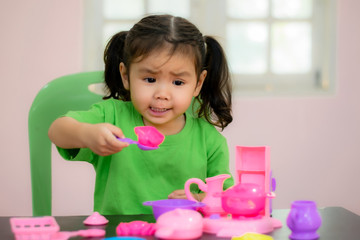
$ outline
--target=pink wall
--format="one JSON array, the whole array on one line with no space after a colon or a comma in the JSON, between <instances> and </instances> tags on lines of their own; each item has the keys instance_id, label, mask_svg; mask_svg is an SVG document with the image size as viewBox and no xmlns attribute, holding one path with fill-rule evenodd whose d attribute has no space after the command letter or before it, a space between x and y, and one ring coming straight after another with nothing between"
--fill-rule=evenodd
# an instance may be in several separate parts
<instances>
[{"instance_id":1,"label":"pink wall","mask_svg":"<svg viewBox=\"0 0 360 240\"><path fill-rule=\"evenodd\" d=\"M315 200L320 207L331 206L342 206L360 214L360 193L358 185L360 181L360 157L357 151L360 141L360 93L360 28L356 27L359 21L360 0L341 0L338 5L337 91L335 95L324 97L289 97L239 98L234 101L234 122L223 132L229 141L233 167L235 145L267 145L271 147L272 167L278 182L277 197L274 201L274 208L289 208L291 201L301 199ZM0 64L1 87L0 92L2 115L1 120L0 151L2 158L0 162L0 215L31 215L30 171L27 132L27 115L32 101L39 89L50 80L62 75L81 71L82 59L82 1L64 0L38 0L32 1L0 1L0 25L2 30ZM81 214L91 214L93 180L94 174L90 166L82 163L71 163L61 160L56 153L53 161L54 169L54 215Z\"/></svg>"}]
</instances>

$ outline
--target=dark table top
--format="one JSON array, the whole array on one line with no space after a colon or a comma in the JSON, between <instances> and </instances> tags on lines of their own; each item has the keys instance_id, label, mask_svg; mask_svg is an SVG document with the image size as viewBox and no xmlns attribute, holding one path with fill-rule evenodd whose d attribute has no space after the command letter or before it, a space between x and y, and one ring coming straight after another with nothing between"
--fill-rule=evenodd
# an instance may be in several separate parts
<instances>
[{"instance_id":1,"label":"dark table top","mask_svg":"<svg viewBox=\"0 0 360 240\"><path fill-rule=\"evenodd\" d=\"M326 207L328 208L318 209L322 219L322 224L318 232L321 235L319 239L324 240L360 239L360 216L340 207ZM107 215L105 216L110 222L104 227L106 231L106 237L111 237L116 236L116 227L121 222L129 222L139 220L150 222L155 222L155 221L152 215ZM268 234L276 240L284 240L289 238L291 231L286 224L286 219L290 209L274 209L272 216L277 219L280 220L283 224L282 228L276 229L272 232ZM60 231L74 231L87 228L82 222L89 216L59 216L55 218L60 227ZM0 217L0 240L11 240L15 239L10 227L9 217ZM214 235L204 233L201 239L209 240L214 239L231 239L229 238L218 238ZM153 237L142 237L148 239L156 239ZM83 239L81 238L71 238L74 239Z\"/></svg>"}]
</instances>

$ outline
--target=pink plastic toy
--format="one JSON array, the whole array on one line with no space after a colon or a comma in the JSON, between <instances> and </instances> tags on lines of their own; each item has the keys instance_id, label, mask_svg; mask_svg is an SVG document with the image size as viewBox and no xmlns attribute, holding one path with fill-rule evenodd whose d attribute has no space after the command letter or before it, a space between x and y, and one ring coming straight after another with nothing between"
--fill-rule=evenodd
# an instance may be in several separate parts
<instances>
[{"instance_id":1,"label":"pink plastic toy","mask_svg":"<svg viewBox=\"0 0 360 240\"><path fill-rule=\"evenodd\" d=\"M204 219L204 232L215 234L219 237L226 237L239 236L248 232L261 233L268 233L282 226L281 221L270 217L270 198L276 197L274 193L270 192L271 183L270 182L270 148L266 146L264 147L249 147L237 146L236 151L236 168L238 177L237 182L238 184L224 192L216 194L214 196L221 196L223 209L232 216L230 217L222 217L219 215L212 215Z\"/></svg>"},{"instance_id":2,"label":"pink plastic toy","mask_svg":"<svg viewBox=\"0 0 360 240\"><path fill-rule=\"evenodd\" d=\"M54 217L35 217L33 218L11 218L10 220L11 228L16 240L29 239L50 239L50 236L54 234L60 230L60 228L56 221Z\"/></svg>"},{"instance_id":3,"label":"pink plastic toy","mask_svg":"<svg viewBox=\"0 0 360 240\"><path fill-rule=\"evenodd\" d=\"M125 223L127 222L122 222L117 226L116 231L116 232L118 236L133 236L137 235L142 236L150 236L154 235L156 228L156 224L154 223L150 223L142 221L132 221L132 222Z\"/></svg>"},{"instance_id":4,"label":"pink plastic toy","mask_svg":"<svg viewBox=\"0 0 360 240\"><path fill-rule=\"evenodd\" d=\"M321 218L316 206L316 203L312 201L294 201L291 206L291 209L287 218L287 226L293 231L289 237L292 239L315 239L319 238L319 234L316 232L321 225Z\"/></svg>"},{"instance_id":5,"label":"pink plastic toy","mask_svg":"<svg viewBox=\"0 0 360 240\"><path fill-rule=\"evenodd\" d=\"M156 237L160 239L196 239L202 237L203 227L203 219L200 213L196 211L187 209L175 209L175 210L167 212L161 215L158 219L156 223L157 227L155 234Z\"/></svg>"},{"instance_id":6,"label":"pink plastic toy","mask_svg":"<svg viewBox=\"0 0 360 240\"><path fill-rule=\"evenodd\" d=\"M92 229L82 230L70 232L59 232L59 226L56 221L54 217L33 217L31 218L11 218L10 220L11 228L16 240L33 240L44 239L61 240L65 240L71 237L77 236L88 237L101 237L105 236L105 230L99 229Z\"/></svg>"},{"instance_id":7,"label":"pink plastic toy","mask_svg":"<svg viewBox=\"0 0 360 240\"><path fill-rule=\"evenodd\" d=\"M223 209L221 205L221 198L213 196L215 193L219 193L223 191L223 184L226 179L231 177L227 174L223 174L212 177L206 178L206 184L200 179L196 178L192 178L186 181L184 189L188 200L197 201L192 195L190 191L190 184L197 184L199 187L199 189L206 193L206 197L201 202L207 205L199 209L205 216L209 216L212 214L218 214L222 215L226 214Z\"/></svg>"},{"instance_id":8,"label":"pink plastic toy","mask_svg":"<svg viewBox=\"0 0 360 240\"><path fill-rule=\"evenodd\" d=\"M118 140L132 144L137 144L140 149L145 150L153 150L158 149L160 144L164 141L165 137L165 136L158 131L155 127L149 126L139 126L134 128L135 133L138 137L138 141L133 140L129 138L118 138Z\"/></svg>"},{"instance_id":9,"label":"pink plastic toy","mask_svg":"<svg viewBox=\"0 0 360 240\"><path fill-rule=\"evenodd\" d=\"M233 218L236 218L241 216L248 217L256 217L259 215L264 215L265 203L267 197L271 198L274 196L270 193L265 193L264 189L260 185L251 183L240 183L220 194L214 194L221 197L222 206L225 212L231 213Z\"/></svg>"},{"instance_id":10,"label":"pink plastic toy","mask_svg":"<svg viewBox=\"0 0 360 240\"><path fill-rule=\"evenodd\" d=\"M104 225L108 223L108 221L105 217L101 215L97 212L94 212L93 214L86 218L83 222L85 225Z\"/></svg>"},{"instance_id":11,"label":"pink plastic toy","mask_svg":"<svg viewBox=\"0 0 360 240\"><path fill-rule=\"evenodd\" d=\"M66 240L73 237L78 236L84 237L87 238L97 238L104 237L106 233L105 230L101 229L88 229L84 230L73 231L63 232L58 232L51 236L53 237L49 238L52 240Z\"/></svg>"},{"instance_id":12,"label":"pink plastic toy","mask_svg":"<svg viewBox=\"0 0 360 240\"><path fill-rule=\"evenodd\" d=\"M204 207L206 205L203 203L189 200L185 199L163 199L165 200L150 201L144 202L143 205L150 206L152 206L153 212L155 219L158 219L159 216L164 213L170 211L177 209L177 208L184 209L198 210L200 207Z\"/></svg>"}]
</instances>

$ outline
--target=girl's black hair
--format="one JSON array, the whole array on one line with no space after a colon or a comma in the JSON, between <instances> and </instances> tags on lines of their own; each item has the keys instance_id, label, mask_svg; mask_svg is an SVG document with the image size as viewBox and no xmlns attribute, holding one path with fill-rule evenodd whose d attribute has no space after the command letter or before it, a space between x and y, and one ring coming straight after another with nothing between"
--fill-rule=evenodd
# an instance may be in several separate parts
<instances>
[{"instance_id":1,"label":"girl's black hair","mask_svg":"<svg viewBox=\"0 0 360 240\"><path fill-rule=\"evenodd\" d=\"M156 50L166 46L170 46L171 55L177 51L181 51L187 54L192 54L194 57L195 68L198 78L203 70L207 70L207 75L199 95L196 99L198 103L197 115L204 118L210 123L223 129L232 121L232 117L231 81L228 66L224 52L217 40L209 36L203 36L197 27L184 18L167 15L153 15L143 18L128 31L123 31L116 34L111 38L106 47L104 52L105 72L105 81L109 94L103 99L113 98L125 101L130 101L130 92L124 88L119 69L120 62L123 62L129 74L131 63L135 61L140 61Z\"/></svg>"}]
</instances>

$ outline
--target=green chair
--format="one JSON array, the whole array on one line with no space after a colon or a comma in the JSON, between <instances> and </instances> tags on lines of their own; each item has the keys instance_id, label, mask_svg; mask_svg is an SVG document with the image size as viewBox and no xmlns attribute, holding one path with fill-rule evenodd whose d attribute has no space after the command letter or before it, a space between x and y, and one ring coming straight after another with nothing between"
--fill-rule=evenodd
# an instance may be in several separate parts
<instances>
[{"instance_id":1,"label":"green chair","mask_svg":"<svg viewBox=\"0 0 360 240\"><path fill-rule=\"evenodd\" d=\"M70 110L87 110L92 104L102 100L102 96L89 91L88 86L95 83L99 83L103 82L103 71L97 71L95 72L87 72L64 76L56 79L50 82L41 89L35 98L29 111L28 126L31 172L32 196L32 202L33 216L40 216L51 215L52 206L51 199L52 194L51 183L51 143L48 137L48 130L52 122L57 118Z\"/></svg>"}]
</instances>

